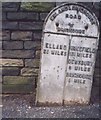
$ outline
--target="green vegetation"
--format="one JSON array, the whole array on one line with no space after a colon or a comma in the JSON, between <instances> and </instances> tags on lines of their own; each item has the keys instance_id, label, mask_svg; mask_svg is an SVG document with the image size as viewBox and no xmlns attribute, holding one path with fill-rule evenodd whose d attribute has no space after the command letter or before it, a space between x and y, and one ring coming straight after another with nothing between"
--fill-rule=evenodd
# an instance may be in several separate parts
<instances>
[{"instance_id":1,"label":"green vegetation","mask_svg":"<svg viewBox=\"0 0 101 120\"><path fill-rule=\"evenodd\" d=\"M43 2L23 2L22 4L21 2L21 7L23 10L36 11L50 11L55 5L55 3Z\"/></svg>"}]
</instances>

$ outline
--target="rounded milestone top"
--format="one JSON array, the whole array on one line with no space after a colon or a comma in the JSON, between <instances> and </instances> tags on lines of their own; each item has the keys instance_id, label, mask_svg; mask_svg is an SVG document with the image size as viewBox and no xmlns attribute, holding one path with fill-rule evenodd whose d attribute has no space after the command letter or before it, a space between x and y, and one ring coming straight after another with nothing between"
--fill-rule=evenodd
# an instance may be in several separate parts
<instances>
[{"instance_id":1,"label":"rounded milestone top","mask_svg":"<svg viewBox=\"0 0 101 120\"><path fill-rule=\"evenodd\" d=\"M71 3L65 3L67 4L63 4L53 9L49 14L46 19L44 24L44 28L43 31L46 32L61 34L74 35L78 36L91 37L98 37L99 35L99 24L97 19L95 15L89 10L85 6L77 4Z\"/></svg>"}]
</instances>

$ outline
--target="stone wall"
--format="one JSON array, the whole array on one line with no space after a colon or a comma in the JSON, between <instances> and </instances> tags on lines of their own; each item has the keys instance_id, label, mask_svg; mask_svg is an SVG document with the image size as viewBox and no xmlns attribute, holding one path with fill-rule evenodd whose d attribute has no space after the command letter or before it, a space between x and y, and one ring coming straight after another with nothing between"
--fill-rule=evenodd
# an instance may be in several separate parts
<instances>
[{"instance_id":1,"label":"stone wall","mask_svg":"<svg viewBox=\"0 0 101 120\"><path fill-rule=\"evenodd\" d=\"M41 40L41 35L43 24L43 22L48 12L39 10L40 11L25 10L21 8L21 4L19 3L3 3L2 6L2 30L2 50L3 48L2 54L3 60L0 60L0 64L4 67L2 67L2 71L3 79L2 78L3 86L3 93L27 93L34 92L37 79L38 75L39 65L40 58ZM49 11L53 8L49 8L48 11ZM53 5L54 7L54 2Z\"/></svg>"},{"instance_id":2,"label":"stone wall","mask_svg":"<svg viewBox=\"0 0 101 120\"><path fill-rule=\"evenodd\" d=\"M21 8L21 4L20 3L16 3L12 2L14 3L2 3L2 29L2 50L3 48L2 54L2 58L4 59L0 59L0 65L4 67L2 67L2 72L3 78L2 76L3 88L3 93L33 93L35 90L36 85L38 76L39 64L40 58L41 40L42 28L44 19L52 8L55 7L55 3L52 3L52 7L47 8L47 10L26 10ZM101 66L100 62L101 54L101 41L100 39L99 50L97 54L96 65L94 77L94 81L93 86L94 90L99 88L99 84L101 84L100 80L101 78ZM101 24L101 19L99 16L99 9L101 13L101 10L98 3L84 3L85 5L89 7L94 11L98 18Z\"/></svg>"}]
</instances>

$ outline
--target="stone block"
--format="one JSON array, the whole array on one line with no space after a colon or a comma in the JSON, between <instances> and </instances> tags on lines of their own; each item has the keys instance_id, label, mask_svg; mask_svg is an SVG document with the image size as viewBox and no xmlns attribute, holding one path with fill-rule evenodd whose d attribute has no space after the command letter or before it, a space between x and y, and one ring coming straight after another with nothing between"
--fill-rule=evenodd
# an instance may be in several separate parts
<instances>
[{"instance_id":1,"label":"stone block","mask_svg":"<svg viewBox=\"0 0 101 120\"><path fill-rule=\"evenodd\" d=\"M21 75L24 76L38 76L39 69L33 68L24 68L22 69L21 70Z\"/></svg>"},{"instance_id":2,"label":"stone block","mask_svg":"<svg viewBox=\"0 0 101 120\"><path fill-rule=\"evenodd\" d=\"M0 58L2 58L2 50L0 50Z\"/></svg>"},{"instance_id":3,"label":"stone block","mask_svg":"<svg viewBox=\"0 0 101 120\"><path fill-rule=\"evenodd\" d=\"M2 12L2 20L7 20L6 16L6 12ZM1 18L1 17L0 16L0 18Z\"/></svg>"},{"instance_id":4,"label":"stone block","mask_svg":"<svg viewBox=\"0 0 101 120\"><path fill-rule=\"evenodd\" d=\"M43 23L41 22L20 22L19 25L19 29L22 30L42 30Z\"/></svg>"},{"instance_id":5,"label":"stone block","mask_svg":"<svg viewBox=\"0 0 101 120\"><path fill-rule=\"evenodd\" d=\"M33 35L33 39L36 40L41 40L42 34L42 32L37 31L39 32L34 32Z\"/></svg>"},{"instance_id":6,"label":"stone block","mask_svg":"<svg viewBox=\"0 0 101 120\"><path fill-rule=\"evenodd\" d=\"M35 92L35 88L33 84L29 85L11 85L7 84L9 85L2 85L2 93L6 93L4 94L11 93L15 93L20 94L18 93L22 94L20 93L24 94L27 94Z\"/></svg>"},{"instance_id":7,"label":"stone block","mask_svg":"<svg viewBox=\"0 0 101 120\"><path fill-rule=\"evenodd\" d=\"M2 41L0 41L0 50L2 50Z\"/></svg>"},{"instance_id":8,"label":"stone block","mask_svg":"<svg viewBox=\"0 0 101 120\"><path fill-rule=\"evenodd\" d=\"M44 21L48 14L49 13L40 13L40 20Z\"/></svg>"},{"instance_id":9,"label":"stone block","mask_svg":"<svg viewBox=\"0 0 101 120\"><path fill-rule=\"evenodd\" d=\"M17 67L4 67L0 68L1 70L2 68L2 75L5 76L15 76L19 75L20 71L21 70Z\"/></svg>"},{"instance_id":10,"label":"stone block","mask_svg":"<svg viewBox=\"0 0 101 120\"><path fill-rule=\"evenodd\" d=\"M100 93L99 88L98 86L92 86L91 94L91 98L90 99L92 103L99 103L100 101L98 100L101 100L100 97L101 97Z\"/></svg>"},{"instance_id":11,"label":"stone block","mask_svg":"<svg viewBox=\"0 0 101 120\"><path fill-rule=\"evenodd\" d=\"M22 67L23 65L23 60L21 59L0 59L0 66L17 66Z\"/></svg>"},{"instance_id":12,"label":"stone block","mask_svg":"<svg viewBox=\"0 0 101 120\"><path fill-rule=\"evenodd\" d=\"M18 23L17 22L13 22L3 21L2 24L2 29L5 30L17 30L18 28Z\"/></svg>"},{"instance_id":13,"label":"stone block","mask_svg":"<svg viewBox=\"0 0 101 120\"><path fill-rule=\"evenodd\" d=\"M87 1L83 2L78 2L78 3L88 7L90 10L93 6L93 2L91 2L88 0L88 3Z\"/></svg>"},{"instance_id":14,"label":"stone block","mask_svg":"<svg viewBox=\"0 0 101 120\"><path fill-rule=\"evenodd\" d=\"M38 20L38 13L30 12L9 12L7 15L7 19L10 20L25 20L23 21L29 20L33 21L34 20Z\"/></svg>"},{"instance_id":15,"label":"stone block","mask_svg":"<svg viewBox=\"0 0 101 120\"><path fill-rule=\"evenodd\" d=\"M99 68L95 68L94 71L94 77L101 77L101 70Z\"/></svg>"},{"instance_id":16,"label":"stone block","mask_svg":"<svg viewBox=\"0 0 101 120\"><path fill-rule=\"evenodd\" d=\"M99 10L94 10L94 13L99 20L100 18L100 14Z\"/></svg>"},{"instance_id":17,"label":"stone block","mask_svg":"<svg viewBox=\"0 0 101 120\"><path fill-rule=\"evenodd\" d=\"M97 11L98 9L98 12L101 6L101 3L99 2L93 2L93 6L96 10Z\"/></svg>"},{"instance_id":18,"label":"stone block","mask_svg":"<svg viewBox=\"0 0 101 120\"><path fill-rule=\"evenodd\" d=\"M39 51L38 49L35 54L35 57L38 59L40 59L41 53L40 49Z\"/></svg>"},{"instance_id":19,"label":"stone block","mask_svg":"<svg viewBox=\"0 0 101 120\"><path fill-rule=\"evenodd\" d=\"M25 59L25 67L39 67L40 59Z\"/></svg>"},{"instance_id":20,"label":"stone block","mask_svg":"<svg viewBox=\"0 0 101 120\"><path fill-rule=\"evenodd\" d=\"M95 62L95 67L97 68L101 68L100 58L98 57Z\"/></svg>"},{"instance_id":21,"label":"stone block","mask_svg":"<svg viewBox=\"0 0 101 120\"><path fill-rule=\"evenodd\" d=\"M23 49L23 41L5 41L1 42L3 43L3 49L6 50L10 50L19 49Z\"/></svg>"},{"instance_id":22,"label":"stone block","mask_svg":"<svg viewBox=\"0 0 101 120\"><path fill-rule=\"evenodd\" d=\"M5 58L34 58L35 54L34 56L35 53L34 50L3 50L2 53L2 57Z\"/></svg>"},{"instance_id":23,"label":"stone block","mask_svg":"<svg viewBox=\"0 0 101 120\"><path fill-rule=\"evenodd\" d=\"M4 76L3 79L3 85L6 84L4 85L10 84L14 85L14 84L18 85L22 85L25 84L23 85L27 84L26 85L30 84L28 85L35 84L35 77L29 77L15 76Z\"/></svg>"},{"instance_id":24,"label":"stone block","mask_svg":"<svg viewBox=\"0 0 101 120\"><path fill-rule=\"evenodd\" d=\"M41 46L41 42L37 41L25 41L24 44L24 48L26 49L30 49L39 48L40 50Z\"/></svg>"},{"instance_id":25,"label":"stone block","mask_svg":"<svg viewBox=\"0 0 101 120\"><path fill-rule=\"evenodd\" d=\"M93 86L101 86L101 77L96 77L94 78L93 79Z\"/></svg>"},{"instance_id":26,"label":"stone block","mask_svg":"<svg viewBox=\"0 0 101 120\"><path fill-rule=\"evenodd\" d=\"M99 41L98 50L101 50L101 41ZM101 38L100 37L100 39L101 39Z\"/></svg>"},{"instance_id":27,"label":"stone block","mask_svg":"<svg viewBox=\"0 0 101 120\"><path fill-rule=\"evenodd\" d=\"M21 2L2 2L2 11L17 11L19 9L20 3Z\"/></svg>"},{"instance_id":28,"label":"stone block","mask_svg":"<svg viewBox=\"0 0 101 120\"><path fill-rule=\"evenodd\" d=\"M2 37L1 41L2 40L10 40L10 32L8 31L2 31L2 34L0 31L0 39Z\"/></svg>"},{"instance_id":29,"label":"stone block","mask_svg":"<svg viewBox=\"0 0 101 120\"><path fill-rule=\"evenodd\" d=\"M99 50L98 49L97 53L96 57L97 55L96 59L101 58L101 50Z\"/></svg>"},{"instance_id":30,"label":"stone block","mask_svg":"<svg viewBox=\"0 0 101 120\"><path fill-rule=\"evenodd\" d=\"M11 33L11 39L14 40L32 40L32 32L19 31L15 31Z\"/></svg>"}]
</instances>

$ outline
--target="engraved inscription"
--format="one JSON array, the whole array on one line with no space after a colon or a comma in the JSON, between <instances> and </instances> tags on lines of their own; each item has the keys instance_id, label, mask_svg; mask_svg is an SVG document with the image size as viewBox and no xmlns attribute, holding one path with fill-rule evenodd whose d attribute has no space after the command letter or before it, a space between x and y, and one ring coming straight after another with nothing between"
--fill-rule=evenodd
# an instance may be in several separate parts
<instances>
[{"instance_id":1,"label":"engraved inscription","mask_svg":"<svg viewBox=\"0 0 101 120\"><path fill-rule=\"evenodd\" d=\"M54 43L56 44L49 43L45 43L45 46L43 52L45 54L57 55L66 56L67 54L67 45L62 45L58 44Z\"/></svg>"},{"instance_id":2,"label":"engraved inscription","mask_svg":"<svg viewBox=\"0 0 101 120\"><path fill-rule=\"evenodd\" d=\"M88 41L83 38L76 40L76 37L74 37L73 40L71 38L71 43L72 45L70 47L69 56L67 68L67 77L69 77L68 81L69 83L72 82L80 84L86 84L86 80L91 80L92 76L92 72L94 64L94 61L93 60L96 52L96 48L94 47L93 46L93 43L96 42L94 39L92 40L90 45L91 47L88 47L89 45L85 46L84 44L88 44L86 42ZM78 45L75 43L78 42ZM82 42L82 44L79 43Z\"/></svg>"}]
</instances>

